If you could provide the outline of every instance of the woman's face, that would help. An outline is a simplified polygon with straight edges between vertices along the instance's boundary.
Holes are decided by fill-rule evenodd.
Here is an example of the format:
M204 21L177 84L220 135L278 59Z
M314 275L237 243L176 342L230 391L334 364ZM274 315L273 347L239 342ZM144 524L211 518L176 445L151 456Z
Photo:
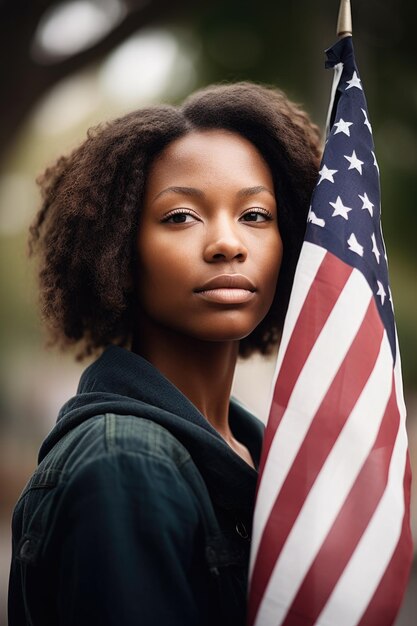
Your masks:
M266 315L273 301L282 255L282 244L277 223L277 209L271 172L257 149L247 140L238 134L222 130L194 131L169 144L153 164L148 176L138 236L139 300L142 312L152 325L202 340L215 341L238 340L248 335Z

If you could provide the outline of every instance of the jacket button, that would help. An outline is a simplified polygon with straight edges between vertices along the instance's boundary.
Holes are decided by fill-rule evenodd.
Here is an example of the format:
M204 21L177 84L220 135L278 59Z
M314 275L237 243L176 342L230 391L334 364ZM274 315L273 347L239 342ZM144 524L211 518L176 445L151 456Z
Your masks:
M247 539L248 537L249 536L245 526L242 521L238 520L236 524L236 531L239 535L241 537L244 539Z

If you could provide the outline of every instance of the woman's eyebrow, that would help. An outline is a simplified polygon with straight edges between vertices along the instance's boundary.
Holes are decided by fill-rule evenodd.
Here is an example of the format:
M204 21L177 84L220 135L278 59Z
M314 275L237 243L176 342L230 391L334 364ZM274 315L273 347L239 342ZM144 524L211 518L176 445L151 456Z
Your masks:
M205 196L204 192L196 188L190 187L174 186L170 186L160 192L154 197L153 202L162 195L171 192L183 195L202 197Z
M257 186L251 187L241 189L237 194L238 197L248 197L262 192L266 192L268 193L275 199L273 192L267 188L261 185Z

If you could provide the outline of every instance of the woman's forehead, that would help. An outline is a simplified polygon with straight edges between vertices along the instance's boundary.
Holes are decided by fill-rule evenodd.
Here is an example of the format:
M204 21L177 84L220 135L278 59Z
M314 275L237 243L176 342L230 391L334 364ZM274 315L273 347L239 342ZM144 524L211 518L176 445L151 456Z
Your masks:
M259 151L249 140L237 133L221 129L211 129L191 132L170 143L157 158L150 169L147 184L148 190L157 193L159 188L177 185L182 186L189 185L194 186L211 184L215 181L219 184L236 184L247 187L263 185L273 190L272 176L269 168Z

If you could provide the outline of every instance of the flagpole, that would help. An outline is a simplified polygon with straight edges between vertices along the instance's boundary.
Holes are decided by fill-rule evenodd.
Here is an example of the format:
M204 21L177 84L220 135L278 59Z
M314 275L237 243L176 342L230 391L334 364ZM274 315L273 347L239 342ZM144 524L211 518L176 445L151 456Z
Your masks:
M339 10L337 25L337 36L340 38L346 37L352 35L352 28L351 5L350 0L341 0Z
M341 0L340 2L338 18L336 31L339 38L340 39L347 37L352 36L352 28L351 5L350 0ZM326 122L326 138L328 137L330 130L330 123L337 87L339 83L340 77L343 70L343 65L340 64L334 67L334 73L330 99Z

